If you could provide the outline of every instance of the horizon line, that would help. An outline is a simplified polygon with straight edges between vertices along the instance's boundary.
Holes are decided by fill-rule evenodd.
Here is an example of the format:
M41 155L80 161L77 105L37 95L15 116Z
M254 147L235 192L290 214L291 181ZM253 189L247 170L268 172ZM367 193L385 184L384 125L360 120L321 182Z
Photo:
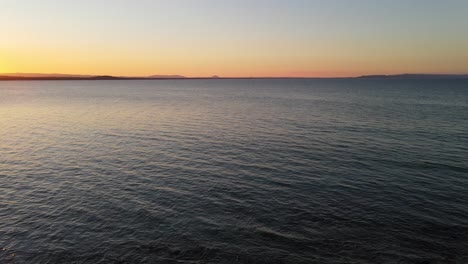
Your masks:
M82 80L105 79L119 79L123 80L127 79L131 80L142 79L218 79L332 79L349 78L378 77L409 77L413 76L430 77L430 76L437 77L449 76L458 77L468 77L468 73L408 73L386 74L372 74L354 75L332 76L227 76L225 77L216 75L208 76L187 76L176 74L158 74L143 76L128 76L122 75L96 74L79 74L57 73L43 73L12 72L8 73L0 73L0 80L3 79L71 79Z

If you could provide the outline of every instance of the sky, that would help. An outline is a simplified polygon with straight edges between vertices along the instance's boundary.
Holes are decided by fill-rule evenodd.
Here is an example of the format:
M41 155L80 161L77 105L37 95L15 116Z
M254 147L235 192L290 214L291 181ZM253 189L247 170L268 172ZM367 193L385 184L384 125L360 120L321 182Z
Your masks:
M195 77L218 75L225 77L281 77L317 77L354 76L370 74L423 73L468 73L468 0L353 0L225 0L40 0L0 0L0 72L57 73L127 76L144 76L156 74L176 74Z

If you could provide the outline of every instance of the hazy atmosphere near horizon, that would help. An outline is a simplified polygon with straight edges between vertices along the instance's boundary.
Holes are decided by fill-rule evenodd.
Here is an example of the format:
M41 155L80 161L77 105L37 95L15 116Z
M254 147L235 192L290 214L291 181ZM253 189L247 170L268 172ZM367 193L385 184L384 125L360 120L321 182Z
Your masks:
M433 1L309 0L216 0L81 0L0 0L0 264L196 264L468 264L468 0Z

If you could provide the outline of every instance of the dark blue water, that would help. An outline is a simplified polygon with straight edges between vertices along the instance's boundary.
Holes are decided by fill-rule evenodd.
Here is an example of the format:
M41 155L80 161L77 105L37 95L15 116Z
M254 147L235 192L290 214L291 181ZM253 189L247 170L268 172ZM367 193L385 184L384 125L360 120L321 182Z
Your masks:
M0 82L0 263L370 263L468 263L468 80L168 80L164 81L98 81Z

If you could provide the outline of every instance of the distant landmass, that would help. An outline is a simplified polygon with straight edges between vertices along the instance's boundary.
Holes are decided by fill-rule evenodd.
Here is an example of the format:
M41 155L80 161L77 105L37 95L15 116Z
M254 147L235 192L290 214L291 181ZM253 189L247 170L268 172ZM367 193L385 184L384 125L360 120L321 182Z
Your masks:
M130 78L125 78L109 76L91 76L87 77L67 76L49 76L45 75L43 76L16 76L4 75L0 75L0 81L23 80L117 80L128 79Z
M0 74L0 81L11 80L150 80L191 79L280 79L284 78L295 79L293 78L301 79L305 79L308 77L222 77L215 75L208 77L188 77L180 75L155 75L139 77L114 76L108 75L85 75L63 74L21 73L7 73L5 74ZM365 75L357 77L339 77L339 79L347 78L352 79L468 79L468 74L397 74L395 75ZM336 79L334 78L325 78L328 79ZM309 78L313 80L313 77Z
M53 73L49 74L39 73L3 73L5 74L0 74L0 77L17 77L36 78L88 78L96 76L94 75L88 75L68 74L61 74Z
M115 76L107 75L86 75L64 74L58 74L54 73L50 74L34 73L7 73L3 74L0 74L0 80L120 80L157 79L183 79L187 77L180 75L157 75L138 77Z
M149 78L160 79L179 79L186 78L185 76L179 75L151 75L153 76L149 76Z
M387 79L464 79L468 78L468 74L398 74L394 75L366 75L358 77L356 78L360 78L365 79L365 78L372 79L380 79L384 78Z

